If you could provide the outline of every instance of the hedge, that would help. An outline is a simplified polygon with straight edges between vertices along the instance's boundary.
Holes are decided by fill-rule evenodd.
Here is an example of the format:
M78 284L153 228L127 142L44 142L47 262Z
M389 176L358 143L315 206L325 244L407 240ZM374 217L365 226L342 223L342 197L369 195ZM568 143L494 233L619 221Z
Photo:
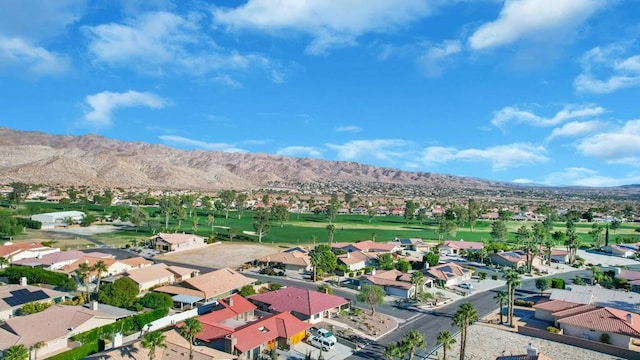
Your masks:
M551 288L560 289L564 289L565 287L565 283L563 279L561 278L552 278L551 281Z
M16 217L17 222L19 225L23 225L26 228L39 230L42 226L42 222L35 220L34 220L27 218Z
M77 360L82 359L86 357L99 351L98 342L97 340L95 341L89 342L65 352L58 354L48 358L48 360Z
M39 268L35 268L19 266L12 266L5 269L2 273L13 283L19 283L20 277L26 277L29 284L37 284L41 283L53 285L67 291L72 291L77 289L77 285L75 281L67 277L67 275L46 270Z
M136 315L132 317L125 318L116 322L75 335L71 339L75 341L79 341L83 343L95 342L99 339L101 335L119 332L126 334L142 330L145 325L151 322L161 318L167 315L170 310L167 308L162 308Z

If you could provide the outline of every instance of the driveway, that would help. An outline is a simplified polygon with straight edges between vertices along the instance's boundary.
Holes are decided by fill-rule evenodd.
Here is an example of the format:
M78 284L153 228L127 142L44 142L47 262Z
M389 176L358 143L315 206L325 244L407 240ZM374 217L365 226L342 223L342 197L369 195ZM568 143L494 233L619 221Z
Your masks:
M292 350L288 351L278 351L278 353L288 360L300 359L301 360L305 359L307 353L310 353L313 359L317 359L321 350L307 343L302 342L293 346ZM345 359L352 355L352 349L345 345L337 343L333 350L322 353L323 358L327 360L340 360Z

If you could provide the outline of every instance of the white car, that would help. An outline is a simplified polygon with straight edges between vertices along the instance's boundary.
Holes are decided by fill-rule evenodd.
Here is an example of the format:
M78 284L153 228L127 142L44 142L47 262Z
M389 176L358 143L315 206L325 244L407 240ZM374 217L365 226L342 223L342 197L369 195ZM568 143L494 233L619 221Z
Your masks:
M473 288L473 286L469 283L463 283L459 285L460 288L472 290Z

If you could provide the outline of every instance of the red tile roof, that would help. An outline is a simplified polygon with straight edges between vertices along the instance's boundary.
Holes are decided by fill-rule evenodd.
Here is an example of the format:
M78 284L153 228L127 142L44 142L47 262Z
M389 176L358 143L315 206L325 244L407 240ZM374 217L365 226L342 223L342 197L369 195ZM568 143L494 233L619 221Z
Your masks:
M480 242L462 241L445 241L443 245L443 247L449 247L468 250L478 250L483 248L484 247L484 243Z
M536 309L547 310L551 312L556 312L565 310L577 307L583 304L574 303L566 301L560 300L543 300L534 305L533 308Z
M219 300L219 304L223 306L225 309L216 310L199 317L199 320L204 323L214 324L222 322L228 319L234 318L236 316L256 309L255 305L243 297L237 294ZM233 305L229 305L231 298Z
M564 324L611 333L619 334L633 337L640 338L640 315L611 308L606 307L595 309L591 311L571 316L558 320L558 324ZM627 316L631 316L631 321L627 321Z
M289 338L310 328L312 324L304 323L289 313L281 313L270 316L249 324L237 330L233 334L237 339L236 349L241 353L243 353L267 342L274 340L279 337L284 338Z
M267 304L270 310L281 312L285 312L290 311L310 316L336 307L350 303L347 299L341 297L310 290L293 287L289 287L261 294L255 295L249 298L250 300Z

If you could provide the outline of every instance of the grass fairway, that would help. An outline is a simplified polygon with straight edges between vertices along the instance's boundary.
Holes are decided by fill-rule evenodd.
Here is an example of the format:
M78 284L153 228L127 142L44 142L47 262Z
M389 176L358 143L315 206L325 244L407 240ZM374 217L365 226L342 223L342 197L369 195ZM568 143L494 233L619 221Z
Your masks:
M389 241L395 238L422 238L426 240L438 240L437 225L431 219L422 224L415 219L407 223L404 218L395 216L380 216L370 219L363 215L337 215L333 223L335 227L334 242L348 242L372 239L374 233L377 241ZM264 243L303 245L311 243L315 237L318 243L326 242L328 237L327 227L329 222L326 216L311 214L291 214L288 220L284 222L282 228L277 221L272 221L270 232L262 238ZM252 211L245 211L240 220L235 212L230 212L228 220L223 213L215 213L215 226L236 229L238 234L233 241L257 241L257 236L244 235L242 231L254 231L252 223ZM92 235L92 237L107 244L121 247L134 240L141 241L152 235L147 227L143 226L136 231L132 230ZM477 221L472 233L467 225L459 228L455 236L446 236L447 239L474 241L491 241L491 221ZM638 237L640 242L640 233L636 232L640 224L632 223L624 223L618 230L610 232L610 238L613 242L617 236ZM198 235L206 237L212 234L211 227L206 222L209 214L203 211L198 211ZM593 239L588 233L591 229L592 223L576 223L576 230L584 245L593 244ZM514 233L523 225L531 228L532 222L507 221L508 242L515 241ZM186 218L177 231L191 233L193 223L191 218ZM36 203L31 205L49 211L59 211L63 209L47 203ZM93 206L79 210L88 211L96 215L109 214L111 209L105 211L101 208ZM222 228L215 228L216 239L228 240L228 231ZM560 222L555 224L553 231L566 231L565 224ZM173 232L177 227L177 222L170 220L169 227ZM156 208L144 208L151 214L158 214Z

